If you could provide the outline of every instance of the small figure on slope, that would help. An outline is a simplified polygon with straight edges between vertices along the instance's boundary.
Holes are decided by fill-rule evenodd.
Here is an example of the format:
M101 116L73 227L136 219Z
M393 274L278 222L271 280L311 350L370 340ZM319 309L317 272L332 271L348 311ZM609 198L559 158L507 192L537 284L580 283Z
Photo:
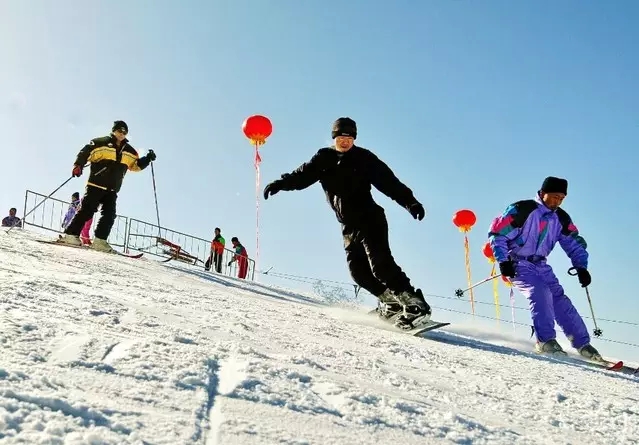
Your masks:
M221 230L218 226L214 230L215 236L211 243L211 253L207 260L205 264L205 269L206 271L210 270L211 264L212 262L215 266L215 271L221 274L222 264L222 258L224 253L225 245L225 240L221 234Z
M522 200L508 206L502 215L496 218L492 223L489 230L489 240L502 275L511 279L512 285L528 298L535 333L537 338L535 349L540 353L566 354L556 340L555 320L572 344L583 357L594 360L600 360L601 356L590 343L590 337L585 323L560 284L546 258L551 252L557 242L567 254L576 270L580 284L585 287L591 283L591 277L588 271L588 255L586 243L569 216L560 206L567 194L568 180L555 177L546 177L534 200Z
M62 222L62 229L66 229L69 224L77 212L81 202L81 200L78 192L74 192L71 198L71 202ZM84 245L91 245L90 234L90 230L93 220L92 216L84 225L80 234L80 239Z
M247 275L248 271L248 254L244 246L242 245L237 237L232 237L231 241L234 248L235 253L233 257L227 266L231 266L233 262L238 262L238 278L245 279Z
M365 148L354 145L357 134L356 122L347 117L341 117L334 122L332 130L333 146L319 149L309 161L267 185L264 191L264 199L281 191L302 190L319 181L342 229L346 258L352 278L359 285L379 299L378 312L384 318L396 317L396 326L403 329L412 329L430 321L431 309L424 299L422 291L413 287L408 277L395 262L389 244L387 219L383 208L374 201L371 192L373 186L410 212L415 219L422 220L425 215L424 207L415 199L412 191L397 178L392 170L372 152Z
M3 228L4 227L20 227L22 226L22 222L20 218L16 216L17 210L16 208L11 208L9 211L9 216L3 218L1 223Z
M90 173L87 183L86 190L78 210L65 230L65 235L60 241L74 245L81 245L80 234L86 222L93 216L101 204L101 215L94 233L93 249L106 252L113 252L112 247L106 242L115 221L117 196L122 184L123 179L127 171L141 171L157 158L153 150L149 150L147 156L139 157L137 151L130 145L126 136L128 132L128 125L123 121L115 121L110 135L93 139L81 149L77 156L72 172L73 176L78 177L82 175L83 167L86 162L91 162Z

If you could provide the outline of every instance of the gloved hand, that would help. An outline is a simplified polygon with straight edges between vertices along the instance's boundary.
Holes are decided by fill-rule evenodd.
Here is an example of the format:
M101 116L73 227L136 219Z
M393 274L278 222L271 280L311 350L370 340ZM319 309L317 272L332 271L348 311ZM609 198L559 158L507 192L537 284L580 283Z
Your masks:
M281 183L277 180L270 183L265 187L264 192L264 199L267 200L269 195L274 195L280 191L281 189Z
M147 154L146 156L151 162L156 160L156 155L152 149L149 149Z
M233 261L230 261L227 265L229 268L233 263Z
M417 202L415 202L409 206L408 210L413 217L414 218L420 221L424 218L425 214L425 210L421 203Z
M515 277L515 265L513 261L507 260L509 261L500 262L499 264L499 268L501 273L504 277L513 278Z
M587 269L583 268L577 268L576 270L578 278L578 280L582 287L586 287L590 285L592 280L590 274Z
M75 177L79 177L82 175L83 167L82 165L74 165L72 171L72 176Z

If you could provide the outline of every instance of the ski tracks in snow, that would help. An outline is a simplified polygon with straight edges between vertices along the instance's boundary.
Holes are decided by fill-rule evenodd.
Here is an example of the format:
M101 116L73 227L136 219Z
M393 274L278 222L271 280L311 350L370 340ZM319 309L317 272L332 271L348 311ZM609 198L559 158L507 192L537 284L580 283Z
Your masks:
M636 400L627 396L637 390L636 380L605 376L600 372L472 347L465 345L446 345L382 329L369 319L350 312L343 316L293 292L208 274L185 267L161 265L142 259L112 258L90 251L66 250L29 241L26 234L17 233L11 238L0 238L0 249L9 253L2 259L0 299L0 440L28 443L175 444L220 445L286 444L451 443L533 444L543 437L552 444L580 444L637 443L639 419Z

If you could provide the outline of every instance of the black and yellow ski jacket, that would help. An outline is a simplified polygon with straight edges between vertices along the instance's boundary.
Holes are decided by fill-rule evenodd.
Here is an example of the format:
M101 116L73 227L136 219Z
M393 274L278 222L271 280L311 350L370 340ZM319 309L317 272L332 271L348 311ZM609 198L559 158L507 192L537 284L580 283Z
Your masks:
M87 184L102 189L117 192L120 190L123 179L128 170L135 171L140 171L144 169L149 165L150 161L146 156L140 157L135 149L129 144L128 139L124 139L119 147L116 138L112 135L92 139L89 143L82 148L78 154L75 163L77 165L84 166L87 162L91 162L90 173Z

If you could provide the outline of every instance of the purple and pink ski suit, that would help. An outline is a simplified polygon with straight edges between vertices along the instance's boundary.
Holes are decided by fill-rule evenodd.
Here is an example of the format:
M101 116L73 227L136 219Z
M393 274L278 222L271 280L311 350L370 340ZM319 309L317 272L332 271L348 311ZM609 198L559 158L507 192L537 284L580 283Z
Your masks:
M525 200L509 205L504 213L493 221L489 230L489 241L497 262L512 260L515 264L516 275L511 280L512 284L528 299L534 328L538 341L542 343L556 338L555 320L576 349L590 343L590 338L586 325L564 290L546 259L558 241L575 268L587 268L588 264L587 246L568 214L561 208L554 211L545 206L538 195L535 200Z

